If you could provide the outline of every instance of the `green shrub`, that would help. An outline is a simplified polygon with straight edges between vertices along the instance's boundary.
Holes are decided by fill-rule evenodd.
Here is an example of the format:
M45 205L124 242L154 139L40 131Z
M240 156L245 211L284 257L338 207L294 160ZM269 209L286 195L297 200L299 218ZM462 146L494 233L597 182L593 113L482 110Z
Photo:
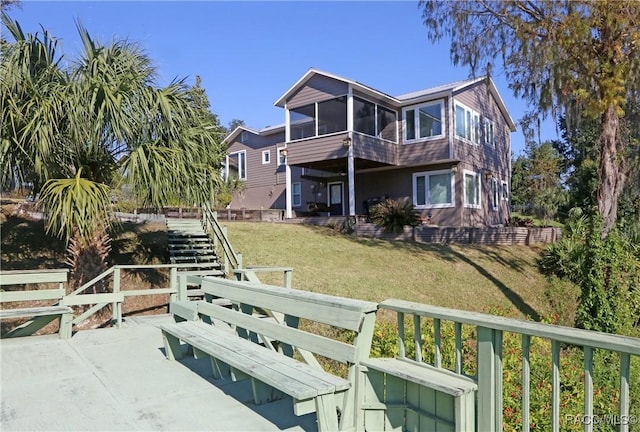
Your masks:
M371 216L371 220L378 225L383 227L387 232L394 233L401 233L405 226L416 226L420 224L420 219L412 204L407 201L403 200L386 199L386 200L374 206L370 210Z

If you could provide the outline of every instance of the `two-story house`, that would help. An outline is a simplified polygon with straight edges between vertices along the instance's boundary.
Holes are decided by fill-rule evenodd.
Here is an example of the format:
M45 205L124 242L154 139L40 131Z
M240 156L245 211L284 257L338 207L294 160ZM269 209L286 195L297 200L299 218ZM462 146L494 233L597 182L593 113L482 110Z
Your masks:
M285 125L257 130L239 127L225 139L229 150L224 172L245 181L245 189L234 197L231 208L283 208L287 218L319 206L332 215L355 215L367 213L367 206L386 197L409 200L430 223L449 226L502 225L509 217L510 153L510 133L515 131L515 126L492 80L488 78L466 80L398 96L391 96L355 81L311 68L274 103L285 110Z

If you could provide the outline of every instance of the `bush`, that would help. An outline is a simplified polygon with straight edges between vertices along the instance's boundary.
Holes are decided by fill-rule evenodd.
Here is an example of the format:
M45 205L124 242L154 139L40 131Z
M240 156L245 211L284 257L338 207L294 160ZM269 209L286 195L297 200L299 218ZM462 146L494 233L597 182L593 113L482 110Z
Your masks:
M386 200L374 206L370 210L371 216L371 220L378 225L384 228L386 232L395 233L401 233L405 226L416 226L420 224L420 219L412 204L404 200L400 200L386 199Z

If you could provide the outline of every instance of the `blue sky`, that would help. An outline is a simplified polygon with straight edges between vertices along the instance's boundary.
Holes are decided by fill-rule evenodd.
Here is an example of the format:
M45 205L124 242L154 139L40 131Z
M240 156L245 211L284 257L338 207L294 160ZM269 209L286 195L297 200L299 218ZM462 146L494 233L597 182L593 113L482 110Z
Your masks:
M41 25L60 40L62 51L70 60L81 50L74 20L79 19L95 39L103 42L124 38L138 42L153 59L159 70L159 84L166 84L176 77L186 78L192 84L196 75L200 75L214 111L225 126L234 118L243 119L248 126L257 128L284 123L284 111L272 104L311 67L353 79L391 95L397 95L467 78L470 71L450 64L448 43L430 44L417 1L278 1L196 1L192 2L148 1L22 1L22 8L10 10L10 16L18 20L25 32L38 32ZM528 108L523 101L515 99L498 70L494 80L516 124ZM552 122L545 121L541 130L541 139L557 139L557 134ZM520 129L512 135L512 147L515 154L522 152L524 140Z

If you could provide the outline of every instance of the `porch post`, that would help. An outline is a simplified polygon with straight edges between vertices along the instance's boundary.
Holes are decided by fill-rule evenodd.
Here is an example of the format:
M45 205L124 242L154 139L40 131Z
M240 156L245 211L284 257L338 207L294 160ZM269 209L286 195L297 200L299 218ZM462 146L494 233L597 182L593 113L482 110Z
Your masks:
M349 140L348 157L348 165L347 169L348 173L348 183L349 205L349 216L356 216L355 205L355 171L354 166L353 143L354 116L353 92L351 83L348 85L347 102L347 131Z
M291 169L288 163L288 154L286 153L284 159L285 165L285 177L286 181L285 188L285 197L286 203L285 214L285 218L290 219L293 217L292 214L291 177ZM285 148L284 146L285 152L289 152L287 151L288 143L290 140L290 112L286 103L285 104ZM279 159L281 155L277 155Z

